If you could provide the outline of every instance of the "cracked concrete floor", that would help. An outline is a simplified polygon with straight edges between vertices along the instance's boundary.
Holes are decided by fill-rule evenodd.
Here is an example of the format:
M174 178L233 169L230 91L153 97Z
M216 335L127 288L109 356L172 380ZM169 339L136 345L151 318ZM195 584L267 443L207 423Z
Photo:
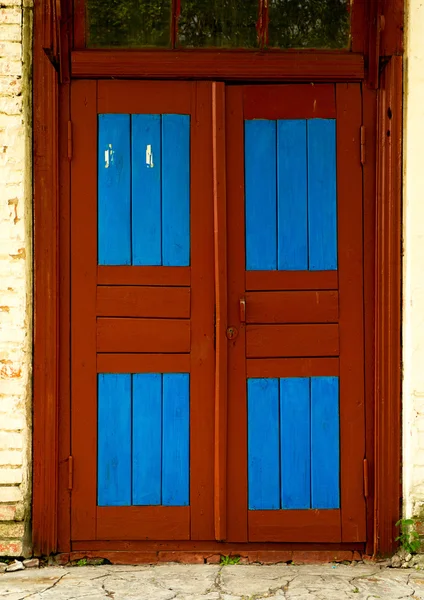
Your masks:
M284 565L271 566L249 565L222 566L165 564L156 566L119 566L105 565L97 567L50 567L0 575L0 599L11 600L75 600L79 599L90 600L246 600L265 598L273 598L277 600L370 600L374 599L391 600L424 600L424 571L386 569L359 564L355 566L335 565L306 565L302 566Z

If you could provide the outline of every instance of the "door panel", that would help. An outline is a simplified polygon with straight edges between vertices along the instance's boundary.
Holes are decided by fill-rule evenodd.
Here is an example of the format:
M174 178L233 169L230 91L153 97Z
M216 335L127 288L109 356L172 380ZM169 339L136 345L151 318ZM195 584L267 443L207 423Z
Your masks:
M362 285L362 176L359 158L360 88L354 85L247 86L227 89L227 157L229 257L229 323L240 332L229 344L229 539L233 541L365 541L365 506L362 477L364 442Z
M214 376L213 285L213 231L211 123L204 115L211 111L211 84L154 84L132 82L115 86L113 82L75 82L72 92L75 159L72 163L72 396L72 451L76 465L72 502L72 539L149 539L164 540L213 539L213 380Z
M365 540L365 502L363 494L364 414L362 204L362 173L359 159L361 114L359 85L226 86L221 83L84 82L72 83L72 109L74 156L72 163L72 312L72 452L75 467L72 497L72 540L213 540L235 542L360 542Z

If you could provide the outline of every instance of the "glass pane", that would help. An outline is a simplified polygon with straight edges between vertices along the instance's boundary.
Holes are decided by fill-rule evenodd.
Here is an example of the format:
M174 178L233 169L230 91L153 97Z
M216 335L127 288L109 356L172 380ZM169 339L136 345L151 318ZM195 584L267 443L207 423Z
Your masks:
M258 0L181 0L181 12L178 22L178 45L186 47L211 47L244 48L257 47L258 43L256 26L258 18Z
M87 0L88 39L87 46L93 47L169 47L171 39L171 0Z
M350 0L269 0L269 46L284 48L345 48L349 45L350 12Z

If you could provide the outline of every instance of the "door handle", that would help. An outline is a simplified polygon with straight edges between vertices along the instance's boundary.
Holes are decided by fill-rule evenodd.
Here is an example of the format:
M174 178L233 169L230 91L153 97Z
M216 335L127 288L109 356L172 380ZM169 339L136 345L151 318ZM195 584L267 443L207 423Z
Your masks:
M241 297L239 303L239 311L240 321L241 323L245 323L246 321L246 301L244 297Z

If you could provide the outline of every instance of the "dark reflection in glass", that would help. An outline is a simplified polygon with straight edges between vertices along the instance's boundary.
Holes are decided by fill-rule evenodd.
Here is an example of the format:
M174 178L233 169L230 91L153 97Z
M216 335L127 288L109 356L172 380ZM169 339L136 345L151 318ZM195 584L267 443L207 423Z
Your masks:
M270 47L289 48L346 48L349 44L350 22L350 0L269 0L269 28L268 43Z
M169 47L171 40L171 0L87 0L88 39L87 46L92 47Z
M186 47L216 47L239 48L250 48L258 46L258 39L256 27L258 16L258 0L181 0L181 12L178 22L178 45Z

